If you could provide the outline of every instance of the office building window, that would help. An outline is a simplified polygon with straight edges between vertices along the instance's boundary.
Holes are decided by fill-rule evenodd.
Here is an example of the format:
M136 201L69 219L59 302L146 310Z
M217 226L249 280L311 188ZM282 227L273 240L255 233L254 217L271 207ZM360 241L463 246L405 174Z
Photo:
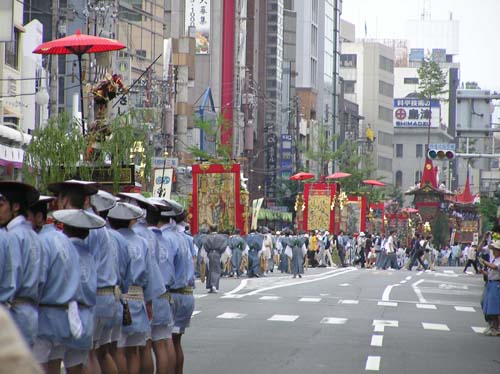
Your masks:
M345 82L344 80L344 93L347 94L351 94L355 93L355 87L356 81L350 81L346 80Z
M381 120L388 122L393 122L393 110L382 106L379 106L378 118Z
M394 71L394 61L384 56L380 55L379 58L379 68L388 72L393 73Z
M317 63L316 59L312 58L311 59L311 85L314 87L316 87L317 83Z
M422 171L418 170L415 173L415 184L417 184L421 182L422 176Z
M396 157L399 158L403 158L403 144L396 144Z
M416 77L405 77L404 80L404 84L417 84L419 83L419 79Z
M402 171L397 171L395 175L395 186L398 188L402 187L403 178L403 174Z
M378 158L378 169L385 171L392 171L392 159L380 156Z
M357 66L357 55L355 54L342 54L340 57L340 65L341 67L356 68Z
M394 94L394 86L391 84L387 83L383 81L379 81L379 94L392 98Z
M422 158L423 156L423 145L421 144L416 144L416 158Z
M392 134L381 131L378 131L378 135L377 137L379 146L380 145L387 146L392 148L393 146L393 138Z
M312 56L317 57L318 53L318 29L316 25L311 25L311 52Z
M14 27L14 37L13 41L5 43L5 64L17 70L19 66L19 30Z

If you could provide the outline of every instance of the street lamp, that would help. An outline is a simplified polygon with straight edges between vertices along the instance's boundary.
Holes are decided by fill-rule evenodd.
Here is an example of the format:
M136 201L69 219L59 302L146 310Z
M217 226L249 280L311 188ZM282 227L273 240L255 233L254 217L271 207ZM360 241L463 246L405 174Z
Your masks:
M44 113L46 110L47 106L49 102L49 95L45 88L41 88L35 95L35 102L36 102L39 114L39 122L36 123L35 127L40 127L44 125Z

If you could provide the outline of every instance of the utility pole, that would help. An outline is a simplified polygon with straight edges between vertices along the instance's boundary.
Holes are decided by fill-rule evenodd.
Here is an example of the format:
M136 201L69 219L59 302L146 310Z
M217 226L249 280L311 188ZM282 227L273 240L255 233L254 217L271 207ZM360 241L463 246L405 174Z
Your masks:
M58 71L59 55L50 55L50 74L49 109L49 117L53 117L57 116L58 112ZM58 35L58 20L59 0L52 0L52 7L51 28L52 40L57 39Z
M300 144L300 130L299 109L299 97L295 96L294 100L295 108L295 128L294 135L295 143L294 147L295 151L295 173L300 171L301 164L300 161L299 142Z

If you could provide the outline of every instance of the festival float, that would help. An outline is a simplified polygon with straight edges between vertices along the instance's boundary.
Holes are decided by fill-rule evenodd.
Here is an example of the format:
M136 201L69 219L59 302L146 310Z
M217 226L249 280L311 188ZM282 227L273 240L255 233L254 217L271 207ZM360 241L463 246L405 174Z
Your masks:
M249 196L247 191L241 188L240 171L240 164L232 163L225 164L205 163L201 163L192 165L192 175L193 179L192 188L192 194L190 198L190 228L192 233L195 234L203 227L208 228L214 225L221 232L231 232L235 229L238 229L242 235L249 232L248 221L249 216L248 205Z
M454 241L461 243L471 243L477 241L477 236L481 231L481 222L478 203L479 203L479 196L471 193L469 177L469 173L467 173L466 182L463 191L452 196L449 199L450 204L448 208L450 221L450 227L454 236Z

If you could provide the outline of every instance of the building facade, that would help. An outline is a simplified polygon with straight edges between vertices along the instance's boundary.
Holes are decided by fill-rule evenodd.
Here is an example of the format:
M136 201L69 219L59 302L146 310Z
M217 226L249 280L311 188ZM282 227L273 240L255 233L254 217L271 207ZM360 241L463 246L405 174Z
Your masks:
M344 81L344 95L346 99L359 105L359 111L363 117L360 126L360 133L364 135L369 127L374 132L375 137L372 145L361 150L365 155L366 167L371 167L375 169L375 176L389 183L393 180L393 125L392 120L393 112L394 78L394 50L378 42L364 40L355 42L343 42L340 63L340 74Z

